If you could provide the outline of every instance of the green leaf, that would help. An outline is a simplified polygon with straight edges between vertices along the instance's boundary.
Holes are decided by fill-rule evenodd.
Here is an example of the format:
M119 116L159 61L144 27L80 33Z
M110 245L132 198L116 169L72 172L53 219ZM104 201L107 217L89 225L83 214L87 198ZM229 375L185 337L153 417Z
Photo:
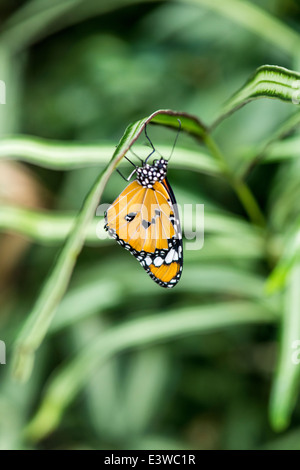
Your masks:
M135 353L131 359L129 372L124 385L122 405L121 410L126 431L137 436L144 434L147 430L151 422L161 410L161 396L168 383L170 366L168 355L168 351L166 347L156 345L155 347L149 348L145 348ZM136 392L139 389L139 397L137 401Z
M13 368L13 375L23 381L28 379L32 371L35 352L43 340L51 323L57 307L66 290L78 256L83 246L89 225L99 203L106 184L109 178L118 164L142 132L146 124L161 114L169 117L165 117L165 124L178 129L178 117L183 116L184 122L182 126L183 130L189 132L192 126L191 122L194 121L193 133L201 137L204 131L198 119L181 113L165 110L160 110L145 118L128 126L116 149L110 162L104 171L99 176L84 202L81 210L63 247L56 260L31 313L17 338L14 355Z
M41 0L32 0L27 2L11 16L2 29L2 42L9 48L15 52L18 52L29 45L38 37L44 34L50 25L65 15L76 6L80 3L81 0L65 0L59 1L55 0L51 2L44 1L41 8Z
M52 334L95 314L99 314L109 307L124 306L128 301L129 305L133 298L140 295L149 296L155 295L156 287L147 276L141 276L140 268L120 261L117 257L110 257L109 262L102 264L100 268L96 265L79 272L72 283L67 293L58 308L57 313L49 329ZM228 296L234 296L238 299L249 299L262 301L264 292L264 278L254 273L235 267L229 267L224 263L208 263L203 260L201 265L194 263L192 259L188 259L185 264L184 275L176 289L177 293L186 293L196 295ZM276 312L277 307L275 299L264 299L263 303ZM127 275L124 279L124 271Z
M91 166L103 166L107 163L114 145L102 145L104 144L91 145L79 143L66 143L24 136L17 136L10 138L0 139L0 159L19 160L40 166L46 168L57 170L69 170ZM210 155L202 150L194 151L182 148L176 145L176 150L172 159L172 168L187 169L215 175L220 174L220 168L217 162L212 159ZM186 121L191 125L186 125L185 130L190 133L197 132L197 127L190 124L194 121ZM162 155L168 155L170 151L170 147L164 145L160 145L159 150ZM146 147L135 145L135 153L141 154ZM200 130L198 128L198 138Z
M300 37L298 33L290 27L257 5L245 0L183 0L187 3L192 3L204 6L222 15L239 24L243 27L254 33L259 37L268 41L277 48L286 52L288 55L293 57L297 55L300 44Z
M269 147L265 153L265 157L263 162L270 163L282 161L286 161L290 159L300 158L300 135L295 136L291 137L281 141L276 142Z
M300 249L300 232L299 221L297 221L293 228L286 236L283 244L284 248L281 256L275 267L266 282L265 290L267 294L272 294L280 290L285 286L287 277L289 276L291 270L294 269L294 265L299 261Z
M249 102L259 98L270 98L277 99L295 104L299 104L300 96L300 73L282 67L269 65L265 65L258 68L255 73L238 92L233 95L225 104L220 114L210 128L214 128L228 116Z
M0 37L0 69L1 73L0 80L5 83L5 106L0 102L0 137L8 133L17 132L18 130L21 105L20 105L23 76L23 61L18 60L14 60L13 55L9 49L7 49L1 41L1 35Z
M76 214L62 213L53 213L49 211L38 211L10 205L0 205L0 231L19 233L33 241L46 245L61 245L65 240L74 224ZM95 244L101 242L103 244L109 240L99 240L96 235L97 226L101 218L97 218L92 220L88 226L86 236L87 242Z
M294 356L297 356L295 361L299 360L299 356L300 340L300 292L299 288L300 282L300 265L296 264L290 272L286 284L286 290L284 298L284 313L282 317L281 333L280 348L277 369L273 383L272 388L270 404L270 418L273 428L278 431L282 431L288 427L299 390L300 374L300 364L293 360Z
M286 138L286 136L291 134L300 125L300 112L298 111L291 116L269 137L256 148L248 150L241 163L241 167L238 172L240 176L245 179L252 169L258 164L271 163L299 156L299 137Z
M197 138L201 141L207 132L207 128L198 118L194 117L191 120L191 115L187 113L181 112L177 112L169 110L165 111L159 111L153 115L153 118L151 118L151 123L158 124L178 129L178 118L181 122L181 129Z
M0 159L19 160L40 166L46 168L57 170L70 170L93 165L94 166L99 165L104 166L110 157L112 151L113 145L103 145L99 144L95 145L87 144L83 144L79 142L73 143L67 143L38 138L31 136L13 136L0 139Z
M104 14L126 5L130 5L139 3L143 0L101 0L101 2L96 2L93 0L43 0L42 5L40 0L31 0L18 9L15 14L11 16L4 26L2 34L2 42L16 53L29 46L38 40L48 36L52 33L63 29L67 26L80 22L87 18L92 17L98 14Z
M129 5L146 2L146 0L115 0L96 2L92 0L44 0L42 9L39 0L31 0L19 9L4 26L3 35L3 40L16 51L21 50L35 41L63 28L70 24L74 24L92 16L105 13ZM260 7L244 0L199 0L181 0L182 3L194 4L206 7L226 17L264 39L293 58L296 54L300 43L299 34L290 27L282 22Z
M35 441L43 438L57 427L64 411L85 384L88 377L105 362L116 354L129 349L147 346L154 343L167 341L193 334L213 331L234 325L239 325L253 323L272 323L277 320L277 315L263 305L253 302L230 302L211 305L192 307L174 311L164 312L130 321L113 328L89 345L74 359L68 364L60 368L48 384L43 401L36 415L28 426L26 434L28 438Z

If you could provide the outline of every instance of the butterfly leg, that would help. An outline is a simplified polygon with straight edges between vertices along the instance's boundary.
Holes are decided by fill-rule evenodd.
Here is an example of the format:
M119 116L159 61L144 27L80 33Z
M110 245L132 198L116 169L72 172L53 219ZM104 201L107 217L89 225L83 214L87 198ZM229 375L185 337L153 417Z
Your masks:
M127 179L117 168L116 170L119 174L125 181L129 182L133 175L136 171L136 167L131 173Z
M145 164L146 164L151 155L155 152L155 148L147 133L147 124L145 124L144 130L146 138L147 138L148 142L149 142L152 149L151 153L149 154L145 160Z

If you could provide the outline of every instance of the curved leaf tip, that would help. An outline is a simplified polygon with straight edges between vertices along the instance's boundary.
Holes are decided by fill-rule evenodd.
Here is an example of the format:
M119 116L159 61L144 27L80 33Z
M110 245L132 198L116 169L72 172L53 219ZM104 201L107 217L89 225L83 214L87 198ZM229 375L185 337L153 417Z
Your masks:
M300 104L300 73L280 66L272 65L264 65L259 67L253 75L240 90L235 93L225 104L220 114L210 128L213 129L228 116L252 100L263 97L277 99L284 101L288 101L296 105Z

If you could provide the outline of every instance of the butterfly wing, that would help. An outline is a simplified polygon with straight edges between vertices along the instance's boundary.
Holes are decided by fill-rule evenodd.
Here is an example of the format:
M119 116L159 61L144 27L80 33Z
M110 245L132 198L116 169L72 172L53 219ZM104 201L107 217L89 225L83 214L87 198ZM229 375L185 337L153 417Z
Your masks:
M166 178L161 182L157 182L150 188L143 187L136 181L131 182L109 208L105 216L105 228L111 236L117 240L120 245L131 252L138 260L146 271L154 281L163 287L170 288L174 287L180 279L182 270L183 260L182 239L181 230L176 202L173 192Z
M157 246L154 254L150 256L152 261L149 267L149 274L153 280L163 287L172 288L177 284L181 276L183 265L183 258L182 235L179 216L175 197L171 187L166 178L160 183L155 183L154 188L155 192L155 196L161 215L158 219L158 228L161 229L161 237L158 238L163 242Z

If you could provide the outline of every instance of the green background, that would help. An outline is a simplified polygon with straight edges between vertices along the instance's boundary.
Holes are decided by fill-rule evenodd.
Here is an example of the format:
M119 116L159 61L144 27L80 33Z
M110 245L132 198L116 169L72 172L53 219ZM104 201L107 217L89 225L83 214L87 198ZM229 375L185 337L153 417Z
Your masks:
M0 365L0 447L4 449L300 449L299 366L292 363L293 341L300 339L299 200L299 110L291 101L299 75L272 69L273 79L264 69L223 109L224 103L252 77L258 67L268 63L300 72L300 7L297 1L187 0L177 1L12 1L0 1L0 79L6 83L6 104L0 104L0 338L7 346L7 365ZM89 225L86 242L77 262L68 288L68 278L81 244L57 257L69 231L77 244L81 234L71 226L90 189L111 158L127 126L154 113L159 108L189 113L210 127L225 109L221 124L204 131L204 138L195 139L185 131L195 122L191 116L181 132L167 174L179 204L205 204L205 243L201 251L186 251L182 279L172 291L157 286L130 255L110 240L97 240L98 217ZM149 125L148 132L157 150L168 157L176 134L166 126ZM112 202L126 185L112 167L101 201ZM143 131L133 149L143 158L148 151ZM114 156L122 156L122 142L130 146L133 135L126 134ZM29 337L35 356L34 365L24 345ZM132 168L124 159L119 167L126 176ZM93 203L85 202L94 215Z

